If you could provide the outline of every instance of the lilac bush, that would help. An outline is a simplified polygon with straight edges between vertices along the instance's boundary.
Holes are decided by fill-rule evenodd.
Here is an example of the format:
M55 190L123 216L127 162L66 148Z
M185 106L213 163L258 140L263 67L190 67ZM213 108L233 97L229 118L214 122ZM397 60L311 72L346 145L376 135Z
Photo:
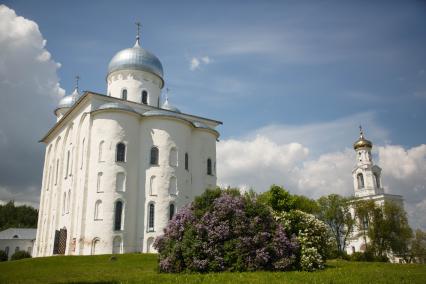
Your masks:
M223 271L288 270L294 268L299 249L298 243L295 237L289 238L283 226L275 220L269 208L248 195L242 196L234 190L223 191L216 189L209 190L199 198L179 211L169 223L162 236L156 239L154 245L159 253L159 266L161 272L179 272L183 271L200 272Z

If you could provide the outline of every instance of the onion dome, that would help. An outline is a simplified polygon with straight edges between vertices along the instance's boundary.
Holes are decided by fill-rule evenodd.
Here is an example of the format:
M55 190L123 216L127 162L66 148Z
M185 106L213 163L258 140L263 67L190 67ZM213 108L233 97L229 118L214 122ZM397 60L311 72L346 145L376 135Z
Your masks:
M161 79L163 85L164 85L163 74L163 68L161 63L159 59L153 54L141 47L139 43L139 35L135 44L133 47L122 50L115 54L109 63L108 70L108 75L115 71L124 70L138 70L148 72L157 76Z
M363 131L361 125L360 127L360 136L358 140L353 144L354 149L356 150L360 148L364 148L364 147L372 149L372 142L366 139L365 139Z
M80 96L80 95L77 88L75 88L72 94L64 96L59 102L57 108L57 109L66 108L71 108L78 99Z
M169 103L168 97L166 97L166 99L164 103L161 107L163 109L179 113L181 112L178 108L174 106Z

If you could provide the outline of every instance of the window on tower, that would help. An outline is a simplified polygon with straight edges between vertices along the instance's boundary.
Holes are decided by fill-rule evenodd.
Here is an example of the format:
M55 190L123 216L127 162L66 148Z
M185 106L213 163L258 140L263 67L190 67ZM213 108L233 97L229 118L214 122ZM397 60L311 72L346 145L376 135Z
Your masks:
M148 98L148 94L146 90L143 90L142 93L141 100L143 104L147 104Z
M125 162L125 154L126 148L125 144L120 142L120 143L117 144L116 149L116 161L119 162Z
M185 153L185 170L189 170L189 158L188 153Z
M155 205L152 203L150 203L149 206L148 211L149 209L148 218L148 230L149 232L153 232L154 230L154 221Z
M122 201L118 200L120 201L116 201L115 206L115 211L114 226L114 230L119 231L117 230L122 230L122 217L123 205Z
M127 91L128 90L124 89L122 91L121 97L123 100L127 100Z
M358 189L360 189L364 188L364 180L363 175L364 174L360 173L357 175Z
M376 173L374 173L374 177L377 189L378 188L380 188L380 176Z
M212 161L209 157L207 160L207 173L208 175L212 175Z
M151 149L150 154L150 164L153 165L158 165L159 163L159 149L155 146L154 145Z
M174 203L171 203L169 207L169 219L170 221L173 217L175 213L175 207Z

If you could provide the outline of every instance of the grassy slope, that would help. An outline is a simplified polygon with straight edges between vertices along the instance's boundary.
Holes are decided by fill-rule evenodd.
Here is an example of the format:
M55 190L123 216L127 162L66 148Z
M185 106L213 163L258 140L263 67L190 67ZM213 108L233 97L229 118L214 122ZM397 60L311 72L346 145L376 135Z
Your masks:
M118 256L116 261L110 261L110 255L94 256L73 256L40 258L0 263L0 283L54 283L63 282L84 283L91 282L114 283L250 283L371 283L426 283L426 265L408 265L377 263L361 263L341 261L329 261L327 269L323 271L311 273L305 272L287 272L283 273L273 272L233 273L187 274L163 274L157 272L157 255L128 254Z

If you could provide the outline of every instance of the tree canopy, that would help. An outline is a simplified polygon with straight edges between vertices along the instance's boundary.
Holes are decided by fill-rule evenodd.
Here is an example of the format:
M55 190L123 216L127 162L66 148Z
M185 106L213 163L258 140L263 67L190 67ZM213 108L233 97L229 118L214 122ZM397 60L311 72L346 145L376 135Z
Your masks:
M8 228L36 228L37 226L38 214L38 210L32 207L25 205L19 206L15 206L14 201L10 201L4 205L0 205L0 230L4 230Z

